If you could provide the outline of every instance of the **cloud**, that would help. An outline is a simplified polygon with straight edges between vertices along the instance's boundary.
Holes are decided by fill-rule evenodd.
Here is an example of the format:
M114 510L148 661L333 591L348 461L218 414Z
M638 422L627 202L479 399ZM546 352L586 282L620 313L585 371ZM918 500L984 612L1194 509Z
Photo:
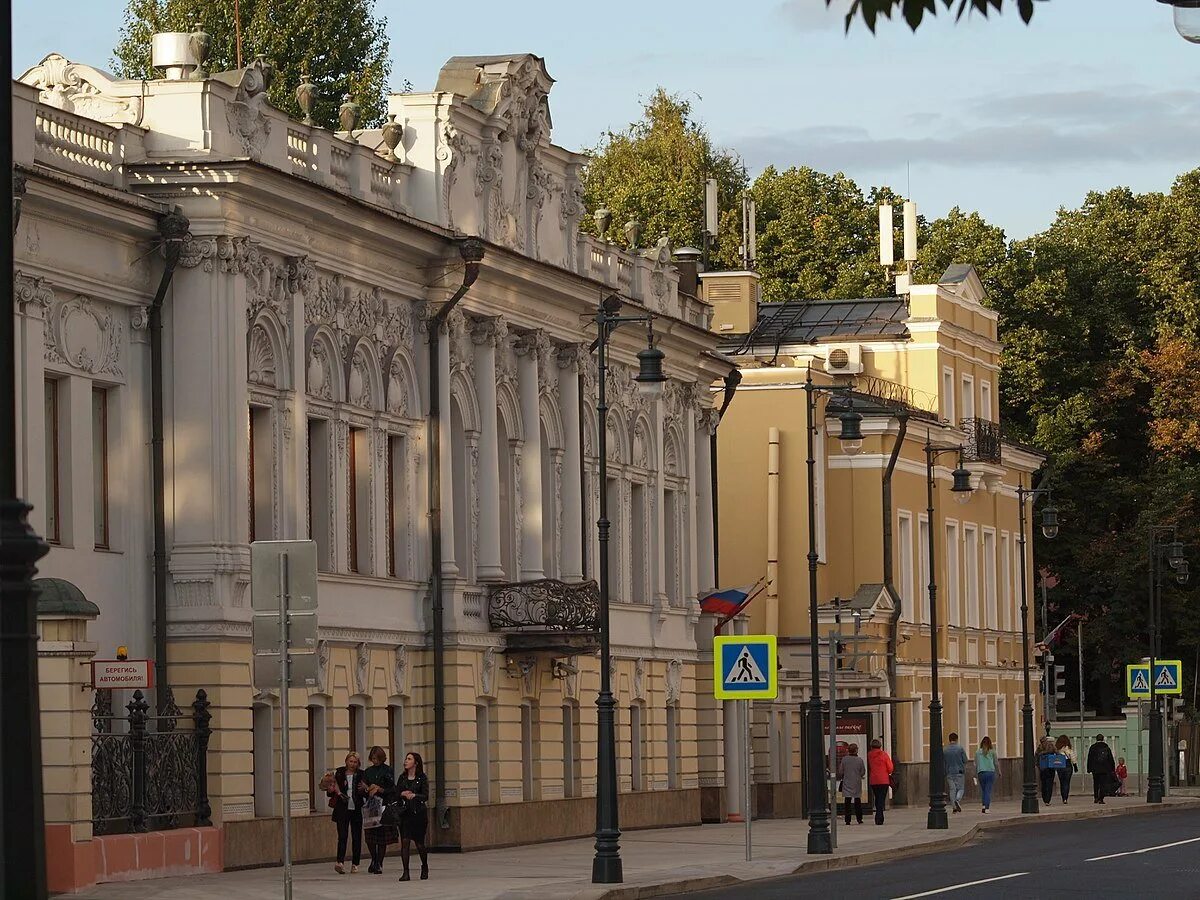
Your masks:
M1200 91L1128 86L1118 88L981 96L956 107L905 116L906 127L898 134L841 123L752 135L734 142L751 168L803 164L826 170L894 171L904 161L955 168L982 168L1027 171L1062 171L1086 164L1154 162L1196 164L1200 159Z
M780 17L794 29L803 32L810 32L844 30L846 13L849 7L849 0L835 0L827 6L825 0L785 0L775 8L776 17Z

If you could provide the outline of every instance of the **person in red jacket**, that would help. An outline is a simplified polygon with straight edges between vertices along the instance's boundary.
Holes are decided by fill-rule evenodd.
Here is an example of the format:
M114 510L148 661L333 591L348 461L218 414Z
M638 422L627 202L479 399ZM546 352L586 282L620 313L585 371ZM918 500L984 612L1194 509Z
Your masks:
M875 813L875 824L880 825L884 824L884 809L889 789L892 784L892 774L894 770L894 764L889 754L882 749L882 742L878 739L873 739L871 743L867 759L868 777L868 782L873 801Z

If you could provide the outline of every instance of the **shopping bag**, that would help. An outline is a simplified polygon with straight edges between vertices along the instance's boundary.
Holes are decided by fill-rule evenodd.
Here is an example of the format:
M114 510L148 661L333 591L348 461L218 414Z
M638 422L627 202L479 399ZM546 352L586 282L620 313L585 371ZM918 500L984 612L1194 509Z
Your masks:
M377 796L368 799L363 808L363 827L368 829L380 826L384 811L384 805L381 798Z

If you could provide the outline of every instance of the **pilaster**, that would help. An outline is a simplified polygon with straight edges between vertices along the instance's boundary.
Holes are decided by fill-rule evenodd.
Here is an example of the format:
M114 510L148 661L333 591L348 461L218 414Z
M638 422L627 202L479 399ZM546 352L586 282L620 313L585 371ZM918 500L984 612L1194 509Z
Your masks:
M548 340L542 331L534 331L524 335L513 345L518 357L518 389L524 440L520 461L521 503L524 511L543 511L542 480L542 448L539 399L538 364L538 343ZM544 518L540 515L525 514L520 516L521 530L519 537L522 547L520 579L524 581L538 580L544 577L542 530Z
M564 449L562 471L562 528L559 542L561 565L561 576L564 581L582 580L583 564L582 530L583 526L583 505L581 471L582 457L579 396L581 345L571 345L560 349L557 358L559 369L559 401L564 432Z
M497 415L496 347L508 331L502 318L476 320L471 330L475 351L474 377L481 418L481 428L478 440L478 453L479 465L476 475L479 501L479 536L477 550L477 579L481 581L504 579L500 537L500 484Z

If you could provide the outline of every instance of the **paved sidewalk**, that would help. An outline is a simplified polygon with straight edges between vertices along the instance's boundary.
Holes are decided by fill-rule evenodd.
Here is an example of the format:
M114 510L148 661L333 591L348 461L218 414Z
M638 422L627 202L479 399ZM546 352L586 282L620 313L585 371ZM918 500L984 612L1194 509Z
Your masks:
M294 900L392 900L403 895L432 900L629 900L813 870L871 863L968 841L980 826L995 828L1042 821L1132 814L1188 805L1200 812L1198 799L1172 797L1160 807L1148 807L1142 798L1110 798L1104 806L1094 805L1088 796L1080 796L1070 804L1047 807L1038 817L1020 815L1019 802L999 803L985 816L975 807L950 816L950 830L932 833L925 828L925 808L888 810L886 823L845 826L839 820L837 852L831 857L806 857L804 850L808 823L798 819L756 821L753 825L753 862L744 860L744 826L736 823L627 832L621 838L625 884L607 887L590 885L592 846L590 838L460 854L433 854L430 858L431 880L398 885L399 859L388 858L385 876L365 874L338 876L327 862L294 867ZM102 885L76 897L97 900L277 900L282 896L281 867L219 874Z

